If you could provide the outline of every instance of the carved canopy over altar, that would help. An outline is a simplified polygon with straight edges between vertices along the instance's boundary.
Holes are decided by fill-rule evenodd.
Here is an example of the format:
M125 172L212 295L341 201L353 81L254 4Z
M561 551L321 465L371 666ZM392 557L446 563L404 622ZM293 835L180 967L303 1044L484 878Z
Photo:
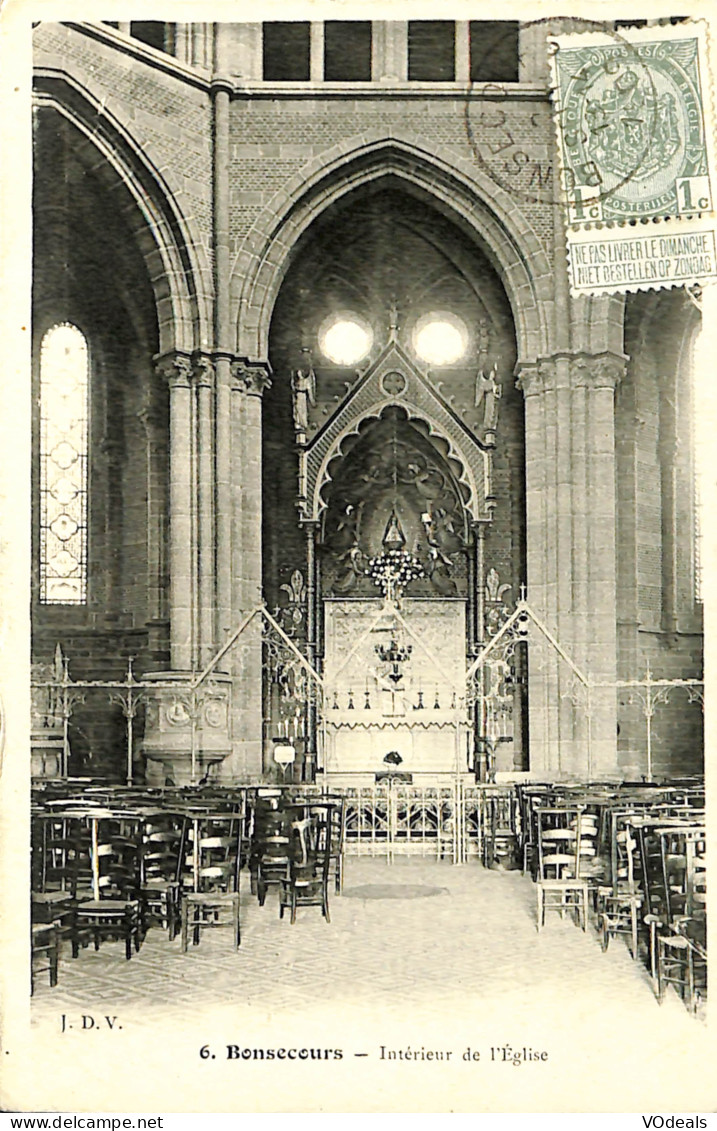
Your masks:
M465 702L465 603L459 600L403 598L400 608L379 600L325 600L325 694L321 720L324 769L329 774L374 774L394 768L412 774L439 774L465 772L468 768L467 712Z
M319 518L327 505L326 492L335 470L366 423L379 419L388 406L402 406L406 420L418 420L432 443L444 448L446 457L453 470L465 508L474 520L488 515L492 499L491 470L491 450L495 443L495 432L489 428L482 441L466 425L441 393L396 341L391 340L350 390L329 421L302 448L300 455L300 505L305 518ZM494 430L495 418L488 421Z

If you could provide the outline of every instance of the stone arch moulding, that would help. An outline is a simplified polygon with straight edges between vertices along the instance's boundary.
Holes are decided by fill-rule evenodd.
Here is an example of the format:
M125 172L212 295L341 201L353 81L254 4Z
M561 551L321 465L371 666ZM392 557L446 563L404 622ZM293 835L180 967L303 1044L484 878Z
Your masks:
M468 161L437 145L430 153L416 144L415 138L401 138L377 132L338 145L306 164L272 199L246 237L233 266L231 287L237 322L237 353L248 358L267 358L270 321L278 291L291 258L292 247L311 223L326 209L353 190L389 175L420 189L450 217L471 230L494 263L508 295L517 332L519 361L528 362L551 351L551 267L539 238L510 196Z
M465 509L473 520L490 518L492 507L492 452L472 436L429 381L411 363L399 345L392 343L357 383L335 413L300 454L300 477L304 519L318 520L328 505L322 494L331 479L329 469L331 462L341 454L345 440L360 433L362 424L373 419L378 419L386 408L395 406L404 410L409 420L424 422L429 430L429 436L444 441L448 449L448 458L461 468L455 478L465 494ZM405 378L405 385L398 395L387 394L383 378L397 371Z
M34 104L39 108L49 108L62 115L82 136L86 153L90 154L90 168L126 214L133 229L155 298L159 335L159 352L163 354L176 350L190 352L211 342L211 301L200 281L212 279L208 262L200 262L202 244L192 238L185 219L176 205L175 190L151 163L146 154L108 110L64 74L43 69L35 74Z

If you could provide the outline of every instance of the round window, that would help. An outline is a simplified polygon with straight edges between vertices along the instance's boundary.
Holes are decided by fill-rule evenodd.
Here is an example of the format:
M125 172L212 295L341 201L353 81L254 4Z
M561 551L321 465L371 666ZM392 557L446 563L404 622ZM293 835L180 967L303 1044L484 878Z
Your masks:
M337 365L346 366L354 365L366 357L371 348L373 337L370 327L363 320L352 314L333 315L322 327L319 334L319 344L323 354Z
M413 343L416 354L426 363L437 366L451 365L459 360L466 354L468 346L468 333L464 322L458 317L448 312L435 312L424 316L417 322L413 335Z

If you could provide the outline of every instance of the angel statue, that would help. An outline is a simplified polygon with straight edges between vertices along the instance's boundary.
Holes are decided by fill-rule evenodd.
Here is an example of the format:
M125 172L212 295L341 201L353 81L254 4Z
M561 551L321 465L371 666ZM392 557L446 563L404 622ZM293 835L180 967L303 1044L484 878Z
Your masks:
M483 427L487 430L494 430L497 424L499 401L502 395L502 388L497 375L497 364L495 362L488 375L484 374L482 369L476 374L475 397L475 408L483 404L484 412Z
M305 433L309 427L308 406L316 404L316 377L313 365L310 348L302 347L301 352L303 356L300 367L292 371L291 382L293 407L294 425L296 433Z

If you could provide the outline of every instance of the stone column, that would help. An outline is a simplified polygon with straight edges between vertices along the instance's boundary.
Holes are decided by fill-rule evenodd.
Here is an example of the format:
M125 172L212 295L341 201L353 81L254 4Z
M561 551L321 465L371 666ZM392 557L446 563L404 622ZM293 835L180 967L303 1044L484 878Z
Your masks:
M213 450L212 365L207 357L174 352L158 360L158 373L168 380L170 392L170 551L170 642L171 670L145 673L146 718L143 750L147 760L147 780L153 784L200 782L217 769L230 753L228 698L228 677L217 674L194 691L190 682L199 665L199 642L205 646L204 661L213 639L212 628L215 571L213 567L213 524L214 461Z
M470 50L470 22L465 20L456 20L455 25L455 78L457 82L470 83L471 79Z
M105 480L106 484L104 526L103 532L105 551L104 586L104 621L117 621L125 604L122 586L122 557L121 548L123 533L121 524L124 512L122 482L123 456L125 449L124 432L121 418L116 420L113 427L107 420L107 430L99 446L105 462ZM110 388L110 403L114 405L115 416L119 418L117 403Z
M245 615L262 604L262 521L261 396L270 383L267 363L248 364L240 361L232 365L231 406L232 559L231 565L233 626L237 626ZM232 755L223 768L224 775L243 779L261 774L263 768L262 699L262 658L261 619L256 617L242 635L230 655L229 666L233 681L232 726Z
M212 25L207 23L192 23L190 27L190 61L193 65L207 70L212 64L212 57L213 53L211 31Z
M170 392L170 541L169 557L170 577L170 638L171 668L176 671L190 671L194 657L195 642L193 630L196 574L195 551L193 533L194 485L192 481L193 449L192 424L192 364L188 355L176 352L158 360L157 373L168 381Z
M208 663L216 649L216 643L214 627L216 594L214 485L215 465L214 420L214 395L215 373L210 357L203 354L195 354L192 359L197 403L197 563L198 638L197 645L198 664L201 668Z
M616 554L614 392L624 370L624 358L613 354L590 355L565 353L542 360L520 371L519 385L525 393L526 443L527 578L529 603L581 671L596 680L616 679ZM554 777L604 777L616 774L616 697L613 689L592 690L590 702L568 666L547 643L529 646L530 769Z
M620 486L617 525L618 542L617 547L618 677L624 679L635 678L641 669L641 654L639 638L637 504L637 496L640 468L637 417L637 375L633 359L630 376L619 387L616 397L616 466L617 482ZM624 691L617 701L623 702L619 712L620 732L618 746L622 774L629 779L636 780L645 769L636 751L643 752L645 723L640 704L627 704L627 695Z
M676 585L677 581L677 532L676 528L678 443L676 416L676 382L674 376L660 379L659 406L659 436L658 447L660 467L662 510L662 628L664 632L675 633L677 629Z
M191 63L191 25L184 23L175 23L174 28L174 55L182 63Z
M552 25L541 19L526 23L522 23L519 32L519 45L520 53L519 82L547 86L549 77L549 70L547 40L548 35L553 33Z
M312 21L310 27L310 78L311 82L322 82L324 78L324 53L325 31L323 21Z
M215 350L214 354L216 401L215 462L216 604L215 643L219 646L224 643L225 634L234 628L232 598L232 365L235 334L230 309L231 261L229 230L230 225L229 186L230 144L229 115L232 84L229 76L232 51L231 32L236 31L237 25L217 24L215 28L214 60L215 68L211 86L214 136L213 155L214 317ZM259 40L259 63L262 54Z

